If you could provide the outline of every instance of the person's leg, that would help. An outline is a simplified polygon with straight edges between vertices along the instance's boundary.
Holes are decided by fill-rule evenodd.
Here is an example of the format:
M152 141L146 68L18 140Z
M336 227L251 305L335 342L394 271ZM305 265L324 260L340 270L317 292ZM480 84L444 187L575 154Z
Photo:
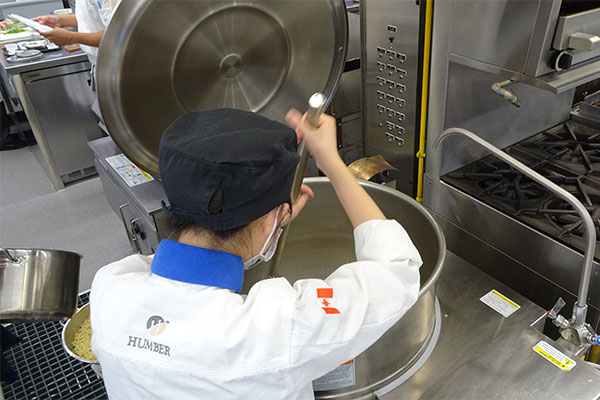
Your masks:
M4 102L4 98L0 102L0 151L5 150L13 150L22 148L27 146L27 142L17 134L12 135L10 133L10 120L7 113Z

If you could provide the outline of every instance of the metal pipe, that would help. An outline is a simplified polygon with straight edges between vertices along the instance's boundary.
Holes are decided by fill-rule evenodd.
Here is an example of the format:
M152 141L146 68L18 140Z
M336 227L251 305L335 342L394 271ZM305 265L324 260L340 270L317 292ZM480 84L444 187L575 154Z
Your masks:
M587 312L587 298L592 270L592 266L596 243L596 233L593 221L583 204L572 195L557 185L498 148L478 136L471 131L461 128L449 128L442 133L435 141L433 147L436 148L448 137L454 135L463 135L485 148L500 159L535 181L556 195L569 203L577 212L582 219L585 232L586 245L583 264L580 281L577 301L573 309L573 314L574 324L577 326L584 325Z
M516 107L520 107L521 103L517 95L511 90L504 88L516 82L515 81L509 80L505 80L505 81L493 83L490 89L507 100Z

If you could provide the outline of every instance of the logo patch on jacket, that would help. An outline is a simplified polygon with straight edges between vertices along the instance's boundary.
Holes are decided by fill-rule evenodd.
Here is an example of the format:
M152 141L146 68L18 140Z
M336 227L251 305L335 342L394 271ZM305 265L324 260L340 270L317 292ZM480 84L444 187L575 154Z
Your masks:
M140 337L129 335L127 346L146 350L170 357L170 346ZM146 323L146 327L148 334L155 337L164 332L169 321L165 321L164 318L155 315L149 318Z
M334 292L333 288L316 288L317 294L317 298L320 299L321 308L323 309L326 314L340 314L340 311L336 308L332 306Z
M166 324L169 322L165 322L165 320L161 317L156 315L149 318L146 325L149 334L153 336L157 336L161 334L166 328Z

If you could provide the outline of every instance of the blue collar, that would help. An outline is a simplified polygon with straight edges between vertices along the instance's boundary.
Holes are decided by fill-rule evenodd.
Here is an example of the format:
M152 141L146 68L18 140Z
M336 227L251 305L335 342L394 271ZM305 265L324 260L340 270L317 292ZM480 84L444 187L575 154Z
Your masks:
M228 253L192 246L169 240L162 240L157 249L151 267L152 273L165 278L188 283L217 287L239 292L242 287L244 272L243 262L241 257Z

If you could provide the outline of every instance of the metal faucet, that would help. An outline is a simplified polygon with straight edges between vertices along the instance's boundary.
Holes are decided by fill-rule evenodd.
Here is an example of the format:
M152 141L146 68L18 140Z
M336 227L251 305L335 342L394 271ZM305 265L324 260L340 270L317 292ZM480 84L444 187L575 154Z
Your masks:
M594 332L590 325L586 323L587 307L587 299L596 245L596 232L592 218L581 202L571 194L514 158L470 131L462 128L448 128L434 142L433 147L438 148L444 140L453 135L463 135L485 148L497 157L567 202L574 208L582 219L585 232L586 244L577 300L574 306L572 318L568 320L556 312L547 314L559 329L563 338L579 347L588 346L592 344L600 344L600 336Z

